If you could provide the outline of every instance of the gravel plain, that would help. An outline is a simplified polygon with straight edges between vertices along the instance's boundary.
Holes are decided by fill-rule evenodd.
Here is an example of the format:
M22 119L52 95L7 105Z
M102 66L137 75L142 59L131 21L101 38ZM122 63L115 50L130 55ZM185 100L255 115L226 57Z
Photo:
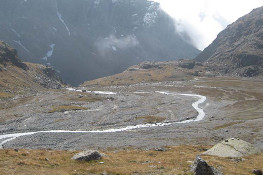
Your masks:
M212 145L226 138L235 137L239 137L252 143L261 149L263 148L262 137L262 118L258 118L251 120L234 120L225 116L229 115L232 111L226 107L237 102L237 99L225 98L219 99L205 91L217 91L221 93L225 96L228 92L234 93L238 89L229 87L225 88L208 85L201 86L204 80L194 80L196 81L181 82L144 83L126 86L96 87L80 87L77 89L88 90L88 92L76 92L65 89L58 91L51 90L32 95L28 101L20 104L0 111L1 116L13 115L20 116L13 119L4 121L0 123L0 142L3 148L57 149L75 150L96 149L117 149L122 149L131 147L143 149L148 149L174 145ZM197 106L205 112L205 116L203 120L189 123L175 123L182 121L194 119L198 116L198 112L193 108L192 104L200 99L195 97L178 95L183 94L198 94L206 96L206 101ZM149 123L150 121L153 126L156 123L172 123L167 126L159 126L145 127L117 132L80 132L83 131L98 131L121 128ZM87 110L70 111L49 113L50 108L61 105L75 105L86 107ZM102 98L102 100L91 102L82 101L81 98L89 93L93 96ZM29 132L37 132L31 135L24 136L13 138L3 138L4 134L27 133ZM77 131L75 132L38 132L39 131L53 131L51 130ZM116 92L111 94L95 93L93 91L101 91ZM156 92L163 91L177 94L177 95L167 95ZM72 96L80 100L69 100ZM152 119L160 120L162 121L155 121Z

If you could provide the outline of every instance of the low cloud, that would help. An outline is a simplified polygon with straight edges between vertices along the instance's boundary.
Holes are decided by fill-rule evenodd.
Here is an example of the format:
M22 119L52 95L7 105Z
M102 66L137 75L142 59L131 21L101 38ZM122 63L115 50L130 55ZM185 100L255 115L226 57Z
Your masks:
M186 33L188 34L193 45L202 50L206 47L216 38L217 34L225 28L229 24L235 21L240 17L248 13L253 9L258 7L263 6L263 0L230 0L186 0L153 0L160 3L162 9L175 19L175 25L178 32L183 34Z
M100 54L104 55L106 53L111 50L115 51L119 49L126 49L137 46L139 43L136 37L137 36L132 35L124 36L119 37L119 38L112 34L105 38L98 38L98 39L95 43L96 46Z

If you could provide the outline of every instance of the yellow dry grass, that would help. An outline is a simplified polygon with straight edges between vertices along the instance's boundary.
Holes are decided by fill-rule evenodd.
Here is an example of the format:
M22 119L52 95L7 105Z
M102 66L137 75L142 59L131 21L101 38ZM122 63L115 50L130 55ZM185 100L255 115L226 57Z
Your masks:
M79 110L88 110L88 108L80 106L68 106L64 105L66 106L53 106L51 110L50 109L49 113L60 112L70 111Z
M204 146L196 146L182 145L184 146L167 147L167 151L162 152L153 150L133 150L135 149L120 150L102 151L107 155L100 161L82 162L71 160L71 157L77 152L67 151L39 150L20 150L17 152L13 150L0 150L0 174L6 174L10 175L15 174L23 175L34 174L42 175L51 174L68 175L87 174L100 174L105 173L114 175L121 174L175 174L188 175L192 174L190 171L190 166L197 155L201 154L208 147ZM263 162L263 153L243 158L222 158L210 156L202 156L209 164L221 170L226 175L250 175L253 169L258 169L262 168Z
M27 90L30 89L43 89L39 84L35 82L34 77L43 72L40 71L45 67L43 65L39 65L31 63L25 63L28 65L29 69L29 70L26 71L11 64L7 63L6 68L1 71L0 72L0 87L4 89L7 89L12 92L19 93L21 92L22 93Z
M188 70L176 67L175 66L174 64L166 64L168 65L163 65L161 69L157 68L145 69L130 71L125 71L119 74L98 79L90 81L84 82L85 83L81 86L97 86L97 85L101 86L118 85L126 85L139 83L144 82L149 82L170 81L180 81L189 80L193 78L193 70Z
M0 92L0 99L4 99L11 98L14 96L12 94L4 92Z
M136 117L136 120L142 120L146 123L156 123L163 122L166 118L165 117L153 116L139 116L141 117Z

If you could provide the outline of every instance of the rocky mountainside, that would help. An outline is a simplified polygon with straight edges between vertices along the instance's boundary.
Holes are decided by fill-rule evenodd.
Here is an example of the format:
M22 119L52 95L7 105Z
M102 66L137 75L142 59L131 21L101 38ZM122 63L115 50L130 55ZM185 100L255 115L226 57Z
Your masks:
M39 90L39 88L49 88L56 89L60 88L63 84L60 78L56 74L56 73L52 68L37 64L28 63L24 63L19 59L17 55L17 51L5 43L0 41L0 95L1 97L1 92L16 93L19 91L21 92L35 90Z
M5 41L18 50L19 55L23 60L50 65L59 72L64 80L74 85L76 85L84 81L121 72L130 66L146 60L153 61L159 61L174 60L178 58L194 58L200 51L184 40L176 31L173 20L165 13L160 9L159 4L148 0L9 0L0 2L0 39Z
M223 74L229 74L241 76L255 76L263 73L263 7L255 9L249 14L242 17L232 24L228 26L225 30L220 33L211 45L210 45L200 54L196 57L196 61L207 62L210 67L219 71Z

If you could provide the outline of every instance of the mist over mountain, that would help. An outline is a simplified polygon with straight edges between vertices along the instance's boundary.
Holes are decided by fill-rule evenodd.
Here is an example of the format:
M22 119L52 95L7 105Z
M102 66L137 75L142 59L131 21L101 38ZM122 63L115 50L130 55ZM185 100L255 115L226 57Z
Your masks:
M18 50L19 57L26 61L40 63L50 65L59 72L64 80L71 84L76 85L84 81L118 73L124 70L129 66L148 60L153 61L159 61L174 60L180 58L194 58L200 51L186 41L176 32L173 19L161 10L158 3L145 0L9 0L0 2L0 39L6 42Z

